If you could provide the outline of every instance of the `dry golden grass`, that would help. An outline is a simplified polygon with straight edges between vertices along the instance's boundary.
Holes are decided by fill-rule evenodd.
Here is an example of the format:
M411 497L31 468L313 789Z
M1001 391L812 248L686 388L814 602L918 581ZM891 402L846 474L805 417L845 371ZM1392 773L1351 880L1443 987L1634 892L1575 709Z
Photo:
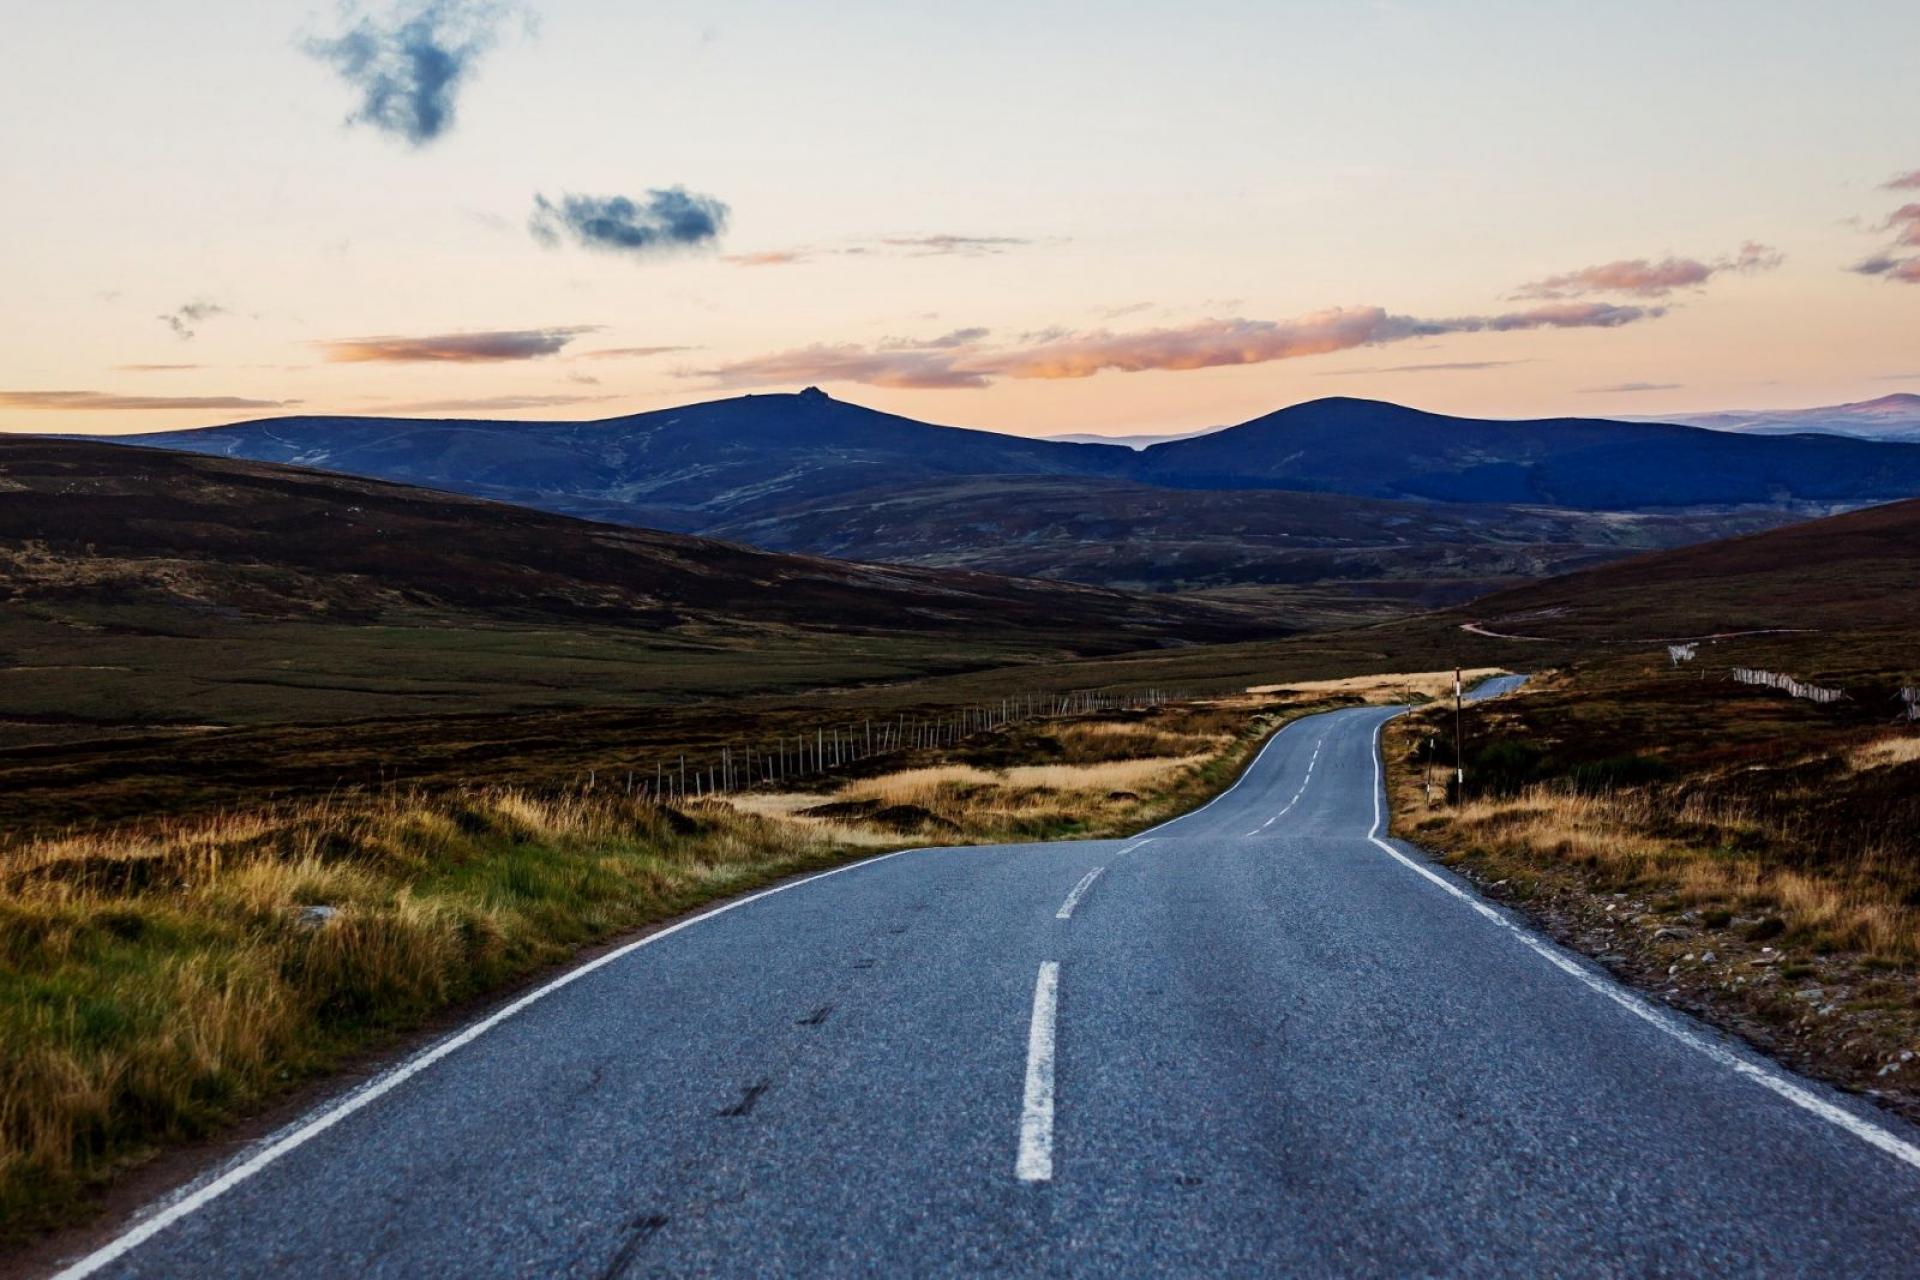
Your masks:
M1647 793L1584 794L1537 787L1510 798L1473 800L1451 812L1451 831L1503 863L1536 872L1575 871L1602 888L1625 886L1669 892L1683 907L1778 917L1785 933L1817 951L1855 951L1877 961L1904 964L1920 961L1920 911L1889 891L1892 851L1865 851L1853 868L1813 874L1736 850L1744 837L1760 834L1755 821L1736 807L1711 805L1694 798L1669 811ZM1691 839L1660 834L1670 830L1687 832ZM1711 838L1714 847L1702 848L1702 836Z
M1920 760L1920 733L1906 732L1882 738L1855 749L1848 756L1848 764L1855 772L1900 765Z
M41 840L0 849L0 1163L0 1221L16 1226L134 1149L206 1130L293 1077L319 1069L346 1050L603 936L775 876L843 856L849 834L838 827L776 822L715 805L694 808L695 831L677 830L652 806L609 797L555 797L505 790L435 798L396 795Z
M1179 811L1226 783L1260 737L1241 702L1166 710L1151 724L1072 723L1022 728L1008 738L1008 766L937 765L846 782L834 794L752 793L694 803L677 813L613 792L547 794L504 788L437 794L384 794L0 844L0 1226L15 1234L70 1212L77 1192L146 1149L217 1128L273 1093L446 1006L567 956L583 944L783 875L912 840L1013 840L1069 834L1119 834ZM824 818L800 812L826 803L867 801L870 809Z
M1313 700L1337 697L1356 697L1370 703L1394 703L1408 701L1410 696L1432 699L1451 695L1454 672L1450 670L1370 675L1347 678L1249 687L1247 693L1261 695L1283 694ZM1468 687L1490 676L1508 674L1505 669L1488 667L1463 670L1461 676Z

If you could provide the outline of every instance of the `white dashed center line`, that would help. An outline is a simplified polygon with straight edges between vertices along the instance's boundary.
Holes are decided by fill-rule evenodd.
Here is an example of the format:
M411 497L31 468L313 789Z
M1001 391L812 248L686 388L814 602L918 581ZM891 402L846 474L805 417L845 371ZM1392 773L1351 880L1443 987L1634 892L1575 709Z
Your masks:
M1254 836L1265 830L1291 810L1299 801L1304 794L1311 779L1314 767L1317 762L1324 739L1317 741L1301 784L1299 788L1286 805L1254 830L1244 833L1248 837Z
M1083 897L1103 871L1104 867L1095 867L1084 876L1071 891L1056 914L1058 920L1068 920Z
M1044 1182L1052 1179L1055 1054L1055 1033L1059 963L1048 960L1040 965L1036 981L1030 1023L1024 1098L1015 1171L1018 1179L1024 1182Z

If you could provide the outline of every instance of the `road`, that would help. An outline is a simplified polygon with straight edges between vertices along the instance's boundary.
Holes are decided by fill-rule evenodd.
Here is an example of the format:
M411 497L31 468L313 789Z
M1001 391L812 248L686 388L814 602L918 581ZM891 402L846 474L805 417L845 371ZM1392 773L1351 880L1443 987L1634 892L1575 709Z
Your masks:
M1374 838L1381 795L1374 740L1390 709L1358 708L1295 722L1274 738L1238 785L1212 804L1134 840L909 851L791 884L654 936L513 1005L290 1128L73 1268L109 1276L453 1276L1115 1274L1477 1275L1912 1275L1920 1266L1920 1136L1900 1121L1792 1075L1680 1016L1646 1002L1529 931L1404 846Z

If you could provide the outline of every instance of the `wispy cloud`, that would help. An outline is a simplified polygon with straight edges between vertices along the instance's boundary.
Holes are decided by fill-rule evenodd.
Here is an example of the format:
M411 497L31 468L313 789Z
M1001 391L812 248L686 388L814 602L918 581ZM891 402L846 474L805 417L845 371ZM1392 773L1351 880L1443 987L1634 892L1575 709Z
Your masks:
M679 186L649 191L640 201L624 196L562 195L556 203L539 194L528 227L537 240L552 247L565 238L592 249L635 255L648 255L712 245L724 230L730 213L727 204L713 197L694 194Z
M1681 389L1685 384L1631 381L1616 384L1583 388L1580 392L1592 394L1632 393Z
M507 6L487 0L415 0L400 5L383 19L362 15L341 35L328 39L314 38L303 42L307 53L331 66L359 96L361 102L349 118L420 147L443 135L453 125L457 93L468 80L481 56L493 45Z
M133 363L113 366L117 371L134 372L152 372L198 370L205 366L189 363Z
M665 354L695 350L688 346L662 345L664 346L639 346L604 349L579 353L576 358L589 359L644 358Z
M880 350L948 350L976 345L989 336L990 330L984 327L968 327L953 330L933 338L923 339L897 338L889 339L880 344Z
M723 256L722 260L732 265L750 267L794 265L807 261L814 256L812 251L804 249L788 249L784 250L769 250Z
M1435 362L1384 366L1371 366L1348 369L1320 371L1320 376L1342 376L1456 371L1474 371L1505 367L1534 362L1529 359L1510 359L1504 360Z
M450 363L487 363L525 360L554 355L580 334L596 331L599 326L571 326L539 329L453 333L417 336L386 335L316 342L330 363L388 362L393 363L443 362Z
M452 398L376 405L381 412L398 413L476 412L507 411L554 407L605 401L616 397L606 394L531 394L465 398Z
M189 340L195 337L200 324L206 320L225 313L226 309L222 306L205 300L187 302L171 312L161 314L156 318L166 325L182 340Z
M125 395L96 391L51 390L47 391L0 391L0 407L68 411L197 410L217 410L278 408L301 403L296 400L281 401L225 396L171 396Z
M950 346L812 346L688 372L722 386L748 386L787 382L852 381L887 387L936 388L980 388L998 378L1057 379L1089 377L1101 372L1176 371L1271 362L1447 334L1616 327L1663 315L1663 307L1568 301L1497 314L1431 318L1394 315L1379 307L1340 308L1280 321L1225 319L1125 333L1098 331L1041 336L1039 341L989 349L969 343Z
M1920 246L1920 203L1909 203L1896 210L1887 218L1883 229L1891 230L1896 233L1895 243L1905 246Z
M1752 241L1742 244L1735 253L1711 261L1671 256L1659 259L1625 259L1589 266L1527 283L1518 290L1515 297L1545 299L1566 298L1601 293L1623 293L1641 297L1664 297L1679 289L1702 287L1715 276L1727 272L1749 273L1777 268L1785 258L1778 250Z
M958 255L976 256L1003 252L1032 244L1032 240L1022 237L939 234L935 235L882 237L880 243L887 247L906 250L916 256L935 256Z
M1853 273L1904 284L1920 284L1920 254L1903 253L1907 249L1920 248L1920 203L1907 203L1891 212L1878 225L1878 230L1893 233L1891 245L1849 265L1846 269ZM1920 189L1920 169L1897 176L1882 184L1882 189L1893 190Z
M910 236L885 236L874 240L838 245L802 245L727 255L723 260L731 265L753 267L796 265L832 257L862 257L880 255L916 257L951 256L983 256L1005 252L1039 243L1028 237L986 235L933 234Z
M1902 283L1920 284L1920 256L1901 257L1885 252L1878 252L1853 264L1848 269L1855 273Z

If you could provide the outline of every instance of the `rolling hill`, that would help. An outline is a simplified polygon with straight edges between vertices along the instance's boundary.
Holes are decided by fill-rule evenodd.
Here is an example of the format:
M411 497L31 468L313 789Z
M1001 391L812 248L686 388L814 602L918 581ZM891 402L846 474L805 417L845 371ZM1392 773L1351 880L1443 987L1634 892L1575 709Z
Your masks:
M449 712L486 706L618 705L905 678L1071 654L1110 653L1277 633L1274 621L1227 607L955 570L859 565L577 520L514 506L295 468L85 442L0 439L0 714L18 742L131 725L231 724Z
M972 477L835 496L771 514L710 525L714 535L776 550L806 550L858 560L948 567L1103 584L1131 590L1193 592L1239 587L1339 588L1359 598L1372 595L1441 606L1519 580L1536 578L1644 551L1782 523L1787 514L1763 510L1708 515L1600 513L1494 504L1440 504L1275 490L1193 491L1073 477Z
M8 493L0 509L0 590L13 605L110 600L261 617L337 618L361 623L402 616L603 623L652 631L679 627L762 628L772 624L847 633L1058 634L1070 647L1126 648L1170 638L1230 638L1250 631L1240 619L1210 607L980 573L865 565L772 553L723 542L586 522L514 506L299 469L157 452L137 454L98 444L23 439L0 442L0 473Z
M1920 627L1920 599L1912 589L1920 577L1920 501L1905 501L1745 536L1656 553L1488 595L1462 612L1490 630L1565 641L1658 642L1666 638L1747 633L1838 637L1873 632L1904 646L1915 674L1920 675L1920 644L1911 639Z

